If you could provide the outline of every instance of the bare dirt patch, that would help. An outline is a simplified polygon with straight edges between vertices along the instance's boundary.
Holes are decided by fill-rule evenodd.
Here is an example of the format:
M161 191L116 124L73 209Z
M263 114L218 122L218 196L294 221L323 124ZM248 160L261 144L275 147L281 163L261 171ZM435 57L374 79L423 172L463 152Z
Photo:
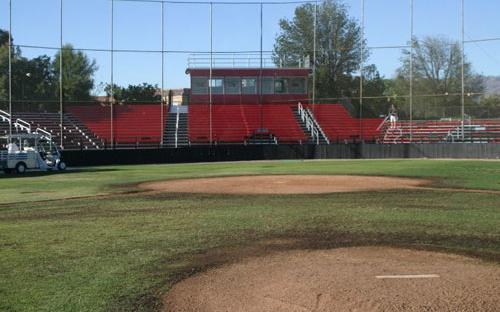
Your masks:
M165 311L304 311L495 311L500 305L500 266L461 256L434 252L382 247L357 247L326 250L299 250L278 252L265 256L250 258L196 275L175 285L164 298ZM421 277L402 278L401 275L416 275Z
M245 176L187 179L143 183L139 186L145 189L164 192L181 193L201 193L224 194L315 194L341 192L353 192L416 188L430 184L429 180L404 178L372 176L318 175L272 175L268 176Z

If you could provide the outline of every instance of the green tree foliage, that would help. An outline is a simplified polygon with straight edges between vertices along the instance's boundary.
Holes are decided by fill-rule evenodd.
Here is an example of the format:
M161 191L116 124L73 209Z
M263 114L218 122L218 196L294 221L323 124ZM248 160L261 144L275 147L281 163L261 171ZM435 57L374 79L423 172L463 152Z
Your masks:
M53 97L54 82L50 57L44 55L31 59L22 56L20 49L12 47L12 98L15 103L17 109L22 109L28 100L47 100ZM9 59L8 42L9 35L7 31L0 30L0 98L7 100L9 84L8 79L8 67Z
M23 57L16 59L13 65L13 91L14 99L23 101L30 100L47 100L54 99L54 89L58 87L51 68L51 58L45 55L43 55L32 59L28 59Z
M9 49L9 35L8 31L0 29L0 101L6 101L8 98L8 71ZM18 54L20 55L20 51L12 48L12 55L13 59L17 58Z
M31 59L22 56L20 49L12 47L12 97L17 110L31 110L35 109L46 110L55 109L59 96L59 71L60 53L57 53L53 59L46 55L41 56ZM94 86L93 76L97 68L95 61L91 60L82 52L75 52L70 44L63 47L63 75L64 101L84 101L91 100L91 92ZM6 101L8 97L8 59L8 32L0 29L0 100Z
M63 92L65 101L87 101L92 99L91 92L94 86L94 80L93 75L98 68L96 64L95 60L90 60L86 54L81 51L75 51L70 43L63 46L62 53L63 72L62 76L63 82ZM61 54L59 51L55 56L51 66L55 77L59 77L60 67L60 60Z
M158 85L154 85L146 83L136 85L130 85L126 88L115 85L114 84L112 89L111 85L106 85L105 91L108 97L112 96L111 95L111 91L113 91L113 96L115 100L120 103L146 103L157 102L161 101L161 96Z
M348 16L347 8L343 3L333 0L326 0L317 6L317 20L316 59L313 59L314 41L314 4L308 3L296 8L294 16L291 20L281 19L279 23L281 32L275 40L273 58L275 63L280 66L298 66L307 59L316 64L317 97L322 98L330 98L353 97L359 96L359 77L352 77L359 69L361 54L361 29L356 20ZM374 65L365 67L366 75L365 79L371 93L383 92L384 84ZM363 56L366 61L369 55L366 49ZM372 77L375 81L371 81Z
M477 118L500 118L500 95L496 94L491 94L489 95L480 97L475 99L474 103L472 107L466 107L466 114L472 117Z
M413 113L416 118L456 117L460 116L462 76L461 72L462 54L459 43L443 37L426 37L422 40L413 39L413 80L414 98ZM410 51L405 49L401 60L403 65L398 69L396 79L385 93L394 96L408 95L410 86ZM480 93L484 91L483 81L481 77L473 72L471 63L465 58L464 63L465 93ZM402 106L408 101L402 97L395 101ZM466 105L474 105L472 97L468 97Z

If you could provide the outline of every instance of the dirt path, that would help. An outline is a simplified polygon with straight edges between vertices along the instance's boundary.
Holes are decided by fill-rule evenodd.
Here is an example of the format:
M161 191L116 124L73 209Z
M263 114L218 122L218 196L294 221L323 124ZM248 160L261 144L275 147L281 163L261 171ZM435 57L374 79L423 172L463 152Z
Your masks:
M279 252L266 256L251 258L200 274L176 284L170 292L164 297L165 311L246 311L251 312L276 311L280 312L305 311L496 311L500 305L500 266L461 256L432 252L380 247L360 247L328 250L294 251Z
M139 186L143 188L156 191L179 193L207 193L230 194L314 194L340 192L352 192L416 188L430 184L429 180L404 178L372 176L314 175L271 175L269 176L246 176L186 179L144 183Z

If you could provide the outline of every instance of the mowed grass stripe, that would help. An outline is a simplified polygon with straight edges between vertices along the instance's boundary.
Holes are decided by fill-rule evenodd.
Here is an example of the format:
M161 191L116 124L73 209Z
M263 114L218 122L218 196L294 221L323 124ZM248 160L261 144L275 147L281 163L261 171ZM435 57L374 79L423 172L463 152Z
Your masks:
M268 240L290 240L298 242L299 247L322 248L342 246L379 244L442 250L474 255L500 263L500 195L438 191L405 190L399 191L315 195L254 196L183 194L139 194L117 195L101 198L72 199L1 205L0 211L0 311L153 311L159 308L159 298L174 282L203 268L196 259L214 248L241 247ZM183 175L190 177L263 173L271 167L274 173L285 173L280 165L295 167L288 173L325 174L329 164L339 173L363 174L364 162L323 162L264 162L239 164L187 165L160 166L158 170L165 176ZM446 177L442 169L431 169L443 175L433 177L449 186L496 189L492 176L495 162L419 161L394 162L397 170L385 161L372 161L370 170L398 176L413 176L426 163L443 165L454 170L457 164L472 164L476 171L474 178L458 179L455 171ZM94 183L105 185L113 192L118 185L163 178L150 174L154 166L114 167L115 179L97 174ZM35 190L40 180L64 179L87 175L91 172L79 172L60 176L54 175L23 178L13 180L38 181L30 187ZM62 185L61 195L69 193ZM67 189L75 188L66 181ZM10 179L0 179L3 184Z
M131 191L136 191L135 185L142 182L184 178L266 174L336 174L359 175L377 175L428 178L434 180L434 186L480 189L500 190L500 161L477 161L411 160L398 160L308 161L286 160L287 161L220 163L124 166L114 166L83 168L64 173L46 174L36 173L22 177L11 177L0 173L0 204L24 201L36 201L117 193Z

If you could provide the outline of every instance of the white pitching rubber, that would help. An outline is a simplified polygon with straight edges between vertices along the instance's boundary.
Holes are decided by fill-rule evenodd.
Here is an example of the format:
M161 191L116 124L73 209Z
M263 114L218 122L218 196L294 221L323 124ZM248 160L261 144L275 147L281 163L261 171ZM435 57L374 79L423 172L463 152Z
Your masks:
M387 275L375 276L375 278L380 279L409 279L428 278L439 278L440 276L436 274L423 274L419 275Z

